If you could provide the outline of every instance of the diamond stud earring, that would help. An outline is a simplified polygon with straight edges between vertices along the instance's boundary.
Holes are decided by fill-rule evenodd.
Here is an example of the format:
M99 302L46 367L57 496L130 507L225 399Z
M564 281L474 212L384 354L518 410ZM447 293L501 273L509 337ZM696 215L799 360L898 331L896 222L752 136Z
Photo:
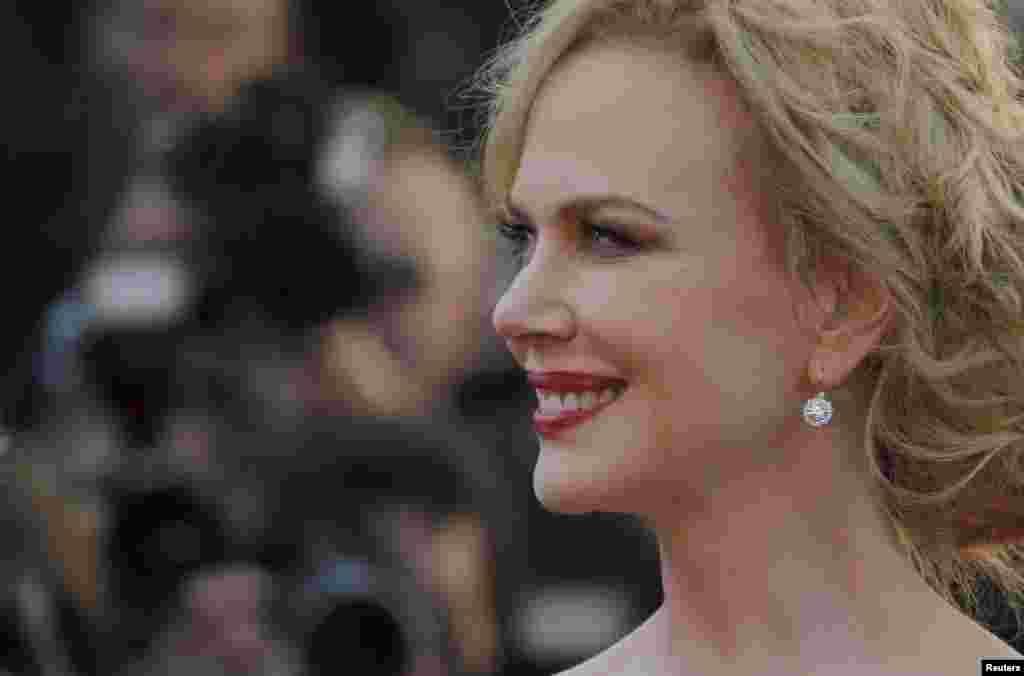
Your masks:
M833 408L831 402L826 399L824 391L819 391L815 397L805 401L802 411L804 421L809 425L813 427L819 427L828 423L831 419L833 412Z
M804 403L803 410L803 417L806 423L813 427L819 427L829 423L833 412L832 404L825 398L825 392L820 392L813 398L809 399Z

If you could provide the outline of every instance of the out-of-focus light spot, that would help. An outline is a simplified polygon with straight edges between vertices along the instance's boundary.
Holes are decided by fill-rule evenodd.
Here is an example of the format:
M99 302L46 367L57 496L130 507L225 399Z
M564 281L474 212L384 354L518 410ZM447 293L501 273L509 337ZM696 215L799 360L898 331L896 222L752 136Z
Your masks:
M21 608L30 619L33 624L38 627L47 624L49 617L49 596L43 584L33 577L29 576L21 580L16 587L16 594Z
M374 161L383 143L386 131L378 114L368 109L357 109L346 114L340 113L334 131L323 144L316 166L316 182L321 190L344 203L350 200L352 193L365 190L370 179Z
M134 180L130 186L115 218L115 231L119 238L133 242L163 241L167 242L183 240L191 236L191 228L186 211L173 196L163 178L144 176ZM153 135L167 134L167 139L150 139L155 143L173 144L173 140L170 136L177 132L178 121L171 118L161 118L159 122L155 121L149 126ZM156 129L165 124L165 129Z
M320 567L317 577L307 582L304 588L306 594L316 597L328 594L346 595L367 593L374 583L373 571L367 562L360 559L338 558L323 563Z
M529 600L520 611L518 619L518 635L522 651L534 659L545 662L574 660L588 658L609 646L629 632L630 605L626 596L620 591L608 587L593 585L548 587Z
M171 258L160 255L124 256L103 262L96 266L84 284L84 294L88 302L95 308L97 316L101 321L118 324L152 324L163 323L173 319L184 310L190 293L189 285L190 279L183 264Z
M58 390L73 384L74 378L71 357L81 336L96 316L93 308L79 299L75 291L69 291L59 300L52 304L47 311L46 331L43 343L43 350L37 357L37 374L43 384L51 390Z

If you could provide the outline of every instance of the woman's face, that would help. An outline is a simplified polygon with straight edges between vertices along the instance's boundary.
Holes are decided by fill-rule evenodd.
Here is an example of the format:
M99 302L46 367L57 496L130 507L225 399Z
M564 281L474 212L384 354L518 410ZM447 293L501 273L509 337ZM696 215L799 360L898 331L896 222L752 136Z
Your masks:
M519 363L530 372L557 371L592 373L626 380L623 396L592 418L552 439L543 438L534 480L536 494L547 508L566 512L615 511L641 513L702 499L730 478L783 462L785 439L801 432L800 405L808 395L802 380L813 345L794 314L794 287L784 270L782 229L767 221L763 200L768 188L755 175L757 163L737 163L736 154L752 120L740 107L734 84L666 52L634 46L589 46L562 60L538 92L526 130L521 161L508 200L520 213L511 212L510 222L527 226L523 267L494 310L493 324ZM574 200L612 195L625 197L663 215L664 221L638 206L572 207Z

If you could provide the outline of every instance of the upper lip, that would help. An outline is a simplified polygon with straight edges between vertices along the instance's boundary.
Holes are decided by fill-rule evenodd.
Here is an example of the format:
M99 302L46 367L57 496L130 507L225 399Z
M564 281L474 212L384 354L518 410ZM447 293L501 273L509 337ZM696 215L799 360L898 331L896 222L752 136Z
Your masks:
M528 372L528 381L530 385L538 389L560 392L571 392L598 389L613 385L625 386L625 380L618 378L585 373L560 371Z

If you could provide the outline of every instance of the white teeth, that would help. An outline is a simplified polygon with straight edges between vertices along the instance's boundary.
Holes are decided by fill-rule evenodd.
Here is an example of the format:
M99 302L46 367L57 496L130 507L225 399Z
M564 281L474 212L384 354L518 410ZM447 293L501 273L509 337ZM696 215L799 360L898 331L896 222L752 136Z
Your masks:
M567 411L586 410L609 403L620 396L624 388L617 386L611 386L598 391L591 391L562 393L537 390L540 412L545 415L556 415Z
M558 393L547 393L539 391L537 392L540 408L544 413L558 414L562 409L562 400Z

